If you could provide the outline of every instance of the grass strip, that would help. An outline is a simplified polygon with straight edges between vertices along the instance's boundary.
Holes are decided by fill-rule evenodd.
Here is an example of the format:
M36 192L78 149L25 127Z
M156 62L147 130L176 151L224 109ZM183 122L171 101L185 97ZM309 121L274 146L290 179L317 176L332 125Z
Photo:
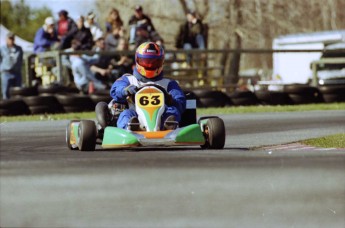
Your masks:
M315 138L302 141L302 143L308 145L317 147L328 148L344 148L345 150L345 133L340 133L342 134L337 134L323 137L319 138Z
M345 103L334 103L326 104L321 104L292 105L274 106L265 105L249 106L232 106L220 108L197 108L197 115L218 115L227 114L250 113L275 112L284 112L305 111L328 110L345 110ZM81 119L95 119L95 112L84 112L82 113L74 113L52 114L31 115L15 116L0 116L0 122L32 121L62 120L65 119L71 120L74 119L78 120Z

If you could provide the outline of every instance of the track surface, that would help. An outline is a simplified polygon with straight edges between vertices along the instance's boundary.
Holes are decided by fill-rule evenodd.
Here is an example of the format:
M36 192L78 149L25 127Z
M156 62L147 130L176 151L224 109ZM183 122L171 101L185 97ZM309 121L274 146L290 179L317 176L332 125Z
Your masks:
M226 124L227 136L226 148L222 150L201 150L197 148L165 148L137 150L100 151L89 153L68 150L65 145L65 127L68 121L13 123L1 123L0 227L341 227L345 227L345 150L320 151L311 149L291 150L272 150L260 146L283 144L303 139L345 132L345 111L316 111L314 112L247 114L222 116Z

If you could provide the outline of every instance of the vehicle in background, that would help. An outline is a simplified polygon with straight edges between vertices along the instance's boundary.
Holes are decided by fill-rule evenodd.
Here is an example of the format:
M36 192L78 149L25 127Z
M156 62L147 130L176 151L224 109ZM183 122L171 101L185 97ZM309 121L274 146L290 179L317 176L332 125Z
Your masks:
M278 84L310 84L314 86L321 84L325 84L331 80L344 77L345 55L345 30L337 30L333 31L328 31L309 33L293 34L282 36L280 36L273 40L273 50L314 50L316 51L302 52L275 52L273 55L273 73L271 85ZM319 52L316 50L325 50ZM332 82L340 82L336 80ZM270 82L266 82L267 85Z

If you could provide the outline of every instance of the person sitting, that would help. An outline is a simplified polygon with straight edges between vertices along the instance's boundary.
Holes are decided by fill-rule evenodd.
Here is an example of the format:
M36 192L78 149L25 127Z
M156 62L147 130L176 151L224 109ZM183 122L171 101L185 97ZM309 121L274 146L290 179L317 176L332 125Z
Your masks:
M134 48L132 44L131 50L135 49L145 42L154 42L161 46L163 45L163 40L159 34L155 31L153 31L149 32L149 31L146 24L141 24L137 26L136 31L136 35L135 37Z
M116 8L112 8L107 18L106 25L105 23L106 28L106 32L108 33L112 33L113 30L116 26L118 28L123 26L123 22L120 16L119 12Z
M71 42L75 33L77 32L78 28L75 22L68 16L68 12L66 10L62 10L58 12L59 18L57 25L58 38L60 39L60 47L59 47L61 50L66 49L71 47Z
M73 38L79 41L81 45L80 48L80 50L91 50L93 46L93 37L89 28L86 28L84 25L84 20L85 20L83 16L80 16L77 21L77 25L78 29L74 35Z
M44 25L40 28L37 31L34 38L34 53L38 53L48 51L57 43L59 42L58 36L54 26L54 19L51 17L47 17L45 20Z
M132 70L134 60L134 56L122 55L116 55L114 59L111 62L113 68L112 73L112 74L116 79L123 75L124 74L128 73L132 73L133 69ZM120 38L119 41L117 48L117 51L128 51L128 43L126 39L124 38Z
M102 36L103 36L103 32L100 26L95 20L96 20L96 16L93 12L89 12L87 16L87 19L84 24L85 27L90 29L94 42L96 38Z
M125 74L114 82L110 90L110 94L114 102L121 104L126 104L127 102L126 97L133 95L137 92L138 87L149 84L154 84L162 86L167 91L169 95L165 110L162 116L162 124L161 129L170 130L177 128L176 124L171 125L172 122L179 122L181 119L181 115L184 111L186 107L186 99L184 93L175 80L164 78L163 72L164 54L164 49L160 46L153 42L145 42L138 47L135 54L135 66L133 71L133 75L129 74ZM117 127L134 131L139 129L138 115L134 109L124 109L119 116L117 122Z
M131 44L135 43L136 39L136 35L138 34L136 32L137 28L141 25L145 25L141 28L145 28L149 34L154 31L156 31L155 28L152 23L151 18L147 15L143 13L143 9L142 6L138 5L135 8L135 13L131 17L129 20L130 32L129 43Z
M87 59L80 55L76 54L69 56L69 59L71 66L74 82L76 86L82 93L86 94L91 92L93 91L89 91L90 84L92 84L93 85L95 90L103 90L107 88L105 84L104 84L94 76L94 74L90 69L90 63ZM66 51L71 51L71 52L80 50L81 46L81 42L73 38L72 43L72 47L68 50Z
M105 38L105 42L106 50L109 51L113 51L117 50L118 42L119 44L119 39L124 37L125 35L125 31L123 27L113 27L113 29L112 33L107 34Z

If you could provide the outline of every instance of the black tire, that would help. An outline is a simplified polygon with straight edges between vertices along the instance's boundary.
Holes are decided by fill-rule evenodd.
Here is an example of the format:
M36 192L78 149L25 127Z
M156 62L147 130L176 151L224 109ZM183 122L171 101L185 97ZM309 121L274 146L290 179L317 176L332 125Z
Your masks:
M66 91L65 87L64 87L60 85L55 85L43 86L39 85L41 86L38 86L38 93L41 94L53 94L62 93Z
M10 116L11 114L10 110L4 109L0 109L0 116Z
M79 125L78 130L79 139L77 144L80 151L93 151L95 150L96 142L96 134L97 136L96 127L94 121L88 120L82 120Z
M28 107L24 101L20 98L11 98L7 100L0 100L0 109L1 109L7 110L7 115L21 115L30 114L30 109L29 111Z
M29 106L29 110L30 109L32 114L49 113L59 113L63 112L63 108L62 107L58 101L55 96L49 95L42 95L40 96L36 96L24 97L23 99L25 103ZM48 108L43 108L43 106L45 106Z
M37 87L11 87L10 90L10 96L13 97L32 96L34 96L38 95L38 92Z
M219 118L211 118L209 119L208 119L206 124L204 127L204 132L205 140L206 140L205 144L201 146L201 148L206 149L223 149L225 144L225 137L226 135L225 130L225 126L223 120Z
M31 114L40 114L53 113L53 112L50 107L45 105L40 105L42 106L29 106L29 107Z
M76 106L64 106L63 108L65 113L81 112L92 111L93 109L92 107Z
M76 122L80 122L77 120L71 120L66 127L66 141L67 147L71 150L76 150L79 148L73 148L71 144L70 143L70 136L71 130L70 128L72 123Z
M337 102L344 102L345 100L345 85L329 85L325 86L320 86L319 89L322 95L324 102L328 103Z
M261 103L265 105L285 105L290 104L292 103L287 93L279 91L273 91L257 90L259 91L255 91L255 94L258 99L260 102Z
M95 105L96 105L100 102L104 102L109 103L112 99L109 94L107 95L101 95L95 94L91 94L90 97L94 104Z
M259 104L259 101L253 92L249 91L237 91L229 95L229 96L233 104L239 106L255 105Z
M75 106L82 105L88 106L93 105L93 103L91 99L88 95L68 94L60 94L55 96L58 99L59 103L63 105L64 106L72 106L77 105Z
M317 103L322 102L322 97L320 92L317 88L306 85L302 85L295 84L291 85L286 85L284 88L284 92L288 93L290 99L291 99L293 104L304 104Z
M111 119L109 110L108 105L107 103L103 102L99 102L96 106L95 108L96 116L97 123L103 128L101 129L105 129L109 124L110 119Z

